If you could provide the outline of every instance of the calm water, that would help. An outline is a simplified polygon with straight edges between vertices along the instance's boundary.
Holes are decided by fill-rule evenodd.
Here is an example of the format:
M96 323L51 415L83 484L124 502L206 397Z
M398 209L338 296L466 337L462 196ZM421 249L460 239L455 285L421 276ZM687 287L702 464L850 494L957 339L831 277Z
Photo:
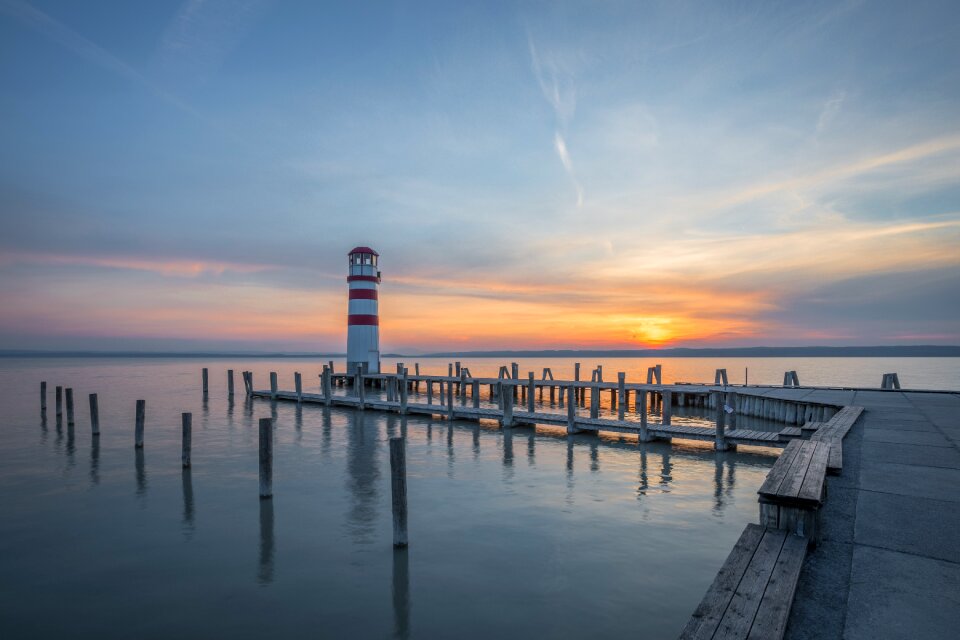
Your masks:
M0 637L288 637L620 637L675 638L747 522L757 520L756 492L774 458L761 451L718 453L699 445L637 444L635 438L567 436L556 429L514 429L511 436L492 426L330 409L225 399L225 369L252 370L265 387L271 369L280 372L282 387L291 387L293 370L301 370L310 385L321 364L307 361L85 360L0 360L0 496L5 511L0 523ZM391 542L388 436L406 433L411 548L395 554ZM257 498L257 418L276 416L273 501ZM73 429L55 422L53 386L74 387L78 422ZM193 470L180 470L180 417L182 410L194 413ZM132 448L135 399L147 401L146 447L140 453ZM99 392L102 436L90 437L87 393ZM665 363L665 379L703 379L702 371ZM647 363L610 361L604 371L626 370L638 378ZM211 395L206 403L199 394L199 368L211 368ZM48 417L40 420L39 380L48 381ZM467 362L474 374L494 374L499 362ZM521 368L552 366L557 377L568 375L564 365L529 361ZM446 363L424 361L424 370L439 373ZM890 368L870 359L875 372ZM901 380L910 370L898 362Z

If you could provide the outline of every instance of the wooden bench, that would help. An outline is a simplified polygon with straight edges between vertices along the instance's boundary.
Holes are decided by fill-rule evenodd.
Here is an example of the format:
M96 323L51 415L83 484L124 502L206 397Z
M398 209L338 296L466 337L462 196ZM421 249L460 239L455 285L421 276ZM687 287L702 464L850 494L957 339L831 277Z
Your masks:
M809 440L792 440L784 449L759 490L760 522L764 526L782 529L810 539L811 545L819 542L819 528L820 508L826 496L826 470L831 444Z
M807 550L807 540L783 530L766 528L749 523L680 636L681 640L704 639L729 640L740 639L777 640L783 637L803 561Z
M842 471L842 440L863 411L863 407L846 406L829 421L815 431L811 437L811 441L825 442L831 446L828 460L827 471L834 476Z

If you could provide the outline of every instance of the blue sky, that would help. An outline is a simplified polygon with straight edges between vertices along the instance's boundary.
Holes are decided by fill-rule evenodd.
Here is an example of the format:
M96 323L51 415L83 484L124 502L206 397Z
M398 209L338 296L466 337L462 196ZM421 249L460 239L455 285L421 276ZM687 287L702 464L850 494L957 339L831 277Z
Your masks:
M713 3L686 2L344 3L196 0L181 2L0 2L0 214L5 232L0 240L0 347L342 349L345 332L345 253L356 244L373 245L383 255L382 340L385 349L687 345L959 343L960 333L960 37L956 2Z

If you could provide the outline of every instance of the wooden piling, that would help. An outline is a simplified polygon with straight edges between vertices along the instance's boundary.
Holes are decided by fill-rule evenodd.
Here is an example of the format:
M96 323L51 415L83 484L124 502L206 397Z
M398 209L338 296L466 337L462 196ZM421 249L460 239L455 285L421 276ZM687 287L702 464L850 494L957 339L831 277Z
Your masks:
M191 468L192 429L192 413L184 412L182 415L182 468Z
M459 391L460 399L461 403L465 403L466 397L466 370L462 368L458 374L460 379L459 386Z
M144 444L145 403L145 400L141 399L136 401L135 428L135 448L143 448Z
M574 366L574 382L580 382L580 369L581 363L575 361ZM578 402L580 397L582 393L582 389L580 389L576 386L574 386L574 395L570 397L570 401Z
M474 379L472 383L472 402L473 408L479 408L480 404L480 384L478 379Z
M578 430L576 426L576 403L572 401L567 402L567 433L570 434L576 433ZM569 385L568 388L569 389L568 396L571 400L574 398L575 389L573 385ZM561 386L561 403L563 398L564 388Z
M228 398L234 398L234 373L233 369L228 369L227 374Z
M426 382L427 398L427 404L432 406L433 402L433 381L428 379Z
M718 451L726 451L728 447L725 438L725 418L726 414L724 408L724 404L721 398L721 392L715 392L714 396L716 405L716 425L715 448Z
M735 430L737 426L737 394L733 392L727 392L726 397L726 405L731 408L732 411L728 414L728 419L730 430Z
M273 451L273 422L271 418L261 418L259 421L259 498L266 499L272 498L272 473Z
M365 391L364 386L364 380L359 367L358 367L354 375L354 385L358 402L358 409L364 410Z
M208 395L208 368L202 368L202 392L205 399Z
M618 385L617 392L618 396L617 401L618 419L622 421L625 419L626 403L625 376L625 372L618 372Z
M596 419L599 417L599 388L597 384L592 384L590 388L590 419Z
M400 394L400 415L407 415L409 386L408 383L408 370L403 367L401 384L399 392Z
M535 379L534 372L530 371L528 375L527 410L531 413L535 413Z
M89 394L89 402L90 418L92 435L97 436L100 434L99 423L98 398L97 393Z
M74 417L73 388L66 388L66 401L67 423L69 427L75 424Z
M45 413L47 408L47 398L46 400L47 392L47 385L46 381L42 381L40 387L40 400L41 412Z
M300 372L295 372L295 384L296 398L298 403L302 403L302 377Z
M446 396L448 419L452 421L454 418L454 406L453 383L448 381L446 387Z
M405 453L405 440L401 437L391 437L390 442L390 454L392 501L393 529L393 546L400 548L408 546L406 470Z
M667 425L671 425L672 418L672 414L673 392L669 390L661 390L662 406L661 412L662 420L662 424Z
M513 393L503 393L502 382L498 383L498 395L501 397L503 406L503 415L501 423L503 427L513 427L513 408L514 404Z
M56 386L55 391L55 407L56 415L59 419L62 415L63 393L63 386Z
M325 365L322 372L321 377L322 391L324 399L324 404L329 407L332 403L332 371L328 365Z
M278 390L277 373L275 372L270 372L270 396L272 400L276 400Z
M652 439L649 434L648 427L647 402L647 390L638 390L635 405L640 418L640 427L639 442L648 442Z

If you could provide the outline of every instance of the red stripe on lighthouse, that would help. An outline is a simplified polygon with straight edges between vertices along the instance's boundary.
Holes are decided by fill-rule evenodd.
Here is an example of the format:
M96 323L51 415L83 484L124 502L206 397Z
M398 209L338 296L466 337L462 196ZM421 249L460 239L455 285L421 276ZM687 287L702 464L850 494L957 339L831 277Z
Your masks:
M349 299L361 299L378 300L378 293L376 289L351 289L349 292Z
M377 315L357 314L350 314L348 317L348 325L358 325L379 326L379 319Z

